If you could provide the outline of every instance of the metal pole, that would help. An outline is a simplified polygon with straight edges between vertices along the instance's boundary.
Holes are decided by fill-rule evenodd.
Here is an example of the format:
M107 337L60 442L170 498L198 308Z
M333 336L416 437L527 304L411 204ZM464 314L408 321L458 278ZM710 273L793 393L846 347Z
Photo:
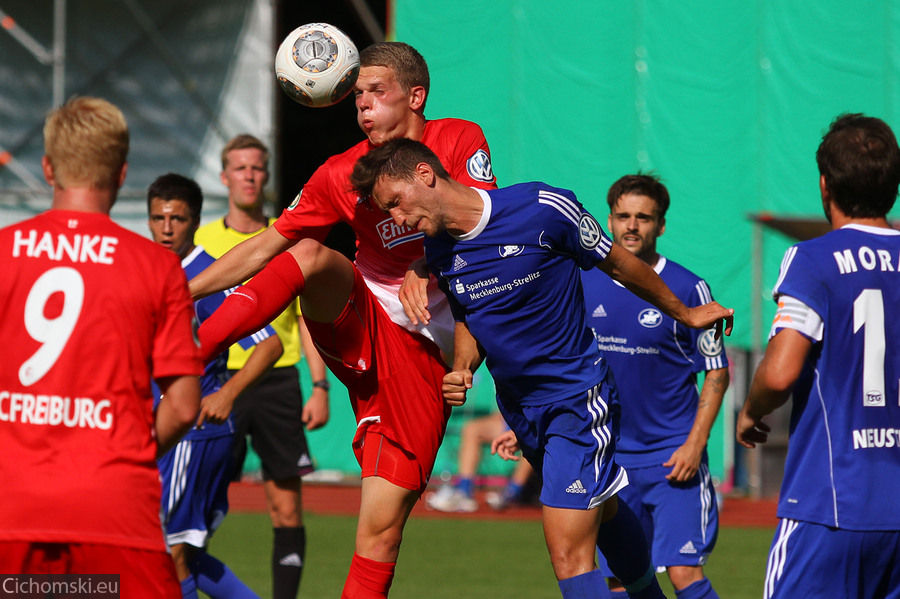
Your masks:
M66 52L66 22L67 0L54 0L53 69L52 99L54 108L60 106L64 102L65 96Z

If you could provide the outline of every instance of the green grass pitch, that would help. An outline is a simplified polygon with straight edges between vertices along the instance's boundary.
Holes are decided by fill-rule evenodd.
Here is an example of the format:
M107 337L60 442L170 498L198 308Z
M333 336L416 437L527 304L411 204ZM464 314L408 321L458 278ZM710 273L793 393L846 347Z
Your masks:
M391 593L391 599L459 599L500 598L559 599L560 594L548 560L540 521L440 519L414 519L407 525L399 562ZM766 558L773 530L748 528L722 528L714 551L705 570L719 595L731 599L757 599L761 596ZM300 597L339 597L353 552L356 518L352 516L332 516L305 514L309 548L301 588ZM270 558L272 534L267 514L231 513L212 540L210 552L223 561L262 597L270 596ZM668 597L675 595L663 574L660 581Z

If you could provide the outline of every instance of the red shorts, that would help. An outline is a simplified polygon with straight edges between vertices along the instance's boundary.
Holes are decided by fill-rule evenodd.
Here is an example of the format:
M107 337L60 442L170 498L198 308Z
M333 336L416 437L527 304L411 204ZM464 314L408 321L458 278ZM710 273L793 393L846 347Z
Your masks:
M0 541L0 572L18 574L85 575L78 577L81 583L83 578L94 584L102 581L95 575L110 574L119 574L119 595L110 594L125 599L153 599L181 597L181 589L171 556L165 552L109 545L82 543L56 543L17 541Z
M328 367L347 387L358 426L353 445L357 459L363 468L362 476L379 476L403 488L422 491L428 482L450 413L450 407L443 401L442 388L443 377L447 370L436 345L429 340L394 323L367 286L361 274L354 266L355 280L350 299L339 317L332 323L318 323L307 319L308 329ZM390 442L392 459L396 466L389 469L372 470L364 464L363 450L368 432L380 434ZM378 441L382 452L388 450ZM400 462L409 462L407 466L400 467Z

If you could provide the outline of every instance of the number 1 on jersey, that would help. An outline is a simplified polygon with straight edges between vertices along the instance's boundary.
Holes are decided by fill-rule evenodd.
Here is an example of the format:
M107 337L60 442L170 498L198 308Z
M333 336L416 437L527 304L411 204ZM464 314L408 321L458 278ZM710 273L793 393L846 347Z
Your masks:
M858 332L860 328L864 327L863 375L863 398L864 406L885 406L885 399L886 395L884 377L885 339L885 331L883 297L881 289L864 289L854 302L854 333Z

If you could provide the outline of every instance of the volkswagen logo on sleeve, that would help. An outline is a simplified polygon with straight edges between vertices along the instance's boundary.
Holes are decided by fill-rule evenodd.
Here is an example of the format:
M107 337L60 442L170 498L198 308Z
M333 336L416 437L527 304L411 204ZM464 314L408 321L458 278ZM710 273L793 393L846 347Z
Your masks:
M582 214L579 223L579 235L581 246L588 250L591 250L597 247L601 239L600 227L596 220L589 214Z
M715 357L722 353L723 347L722 338L715 339L716 329L708 329L701 334L698 339L698 348L702 355L706 357Z
M490 183L494 181L494 177L490 158L487 153L483 149L479 149L469 158L466 164L467 171L470 177L475 180Z

